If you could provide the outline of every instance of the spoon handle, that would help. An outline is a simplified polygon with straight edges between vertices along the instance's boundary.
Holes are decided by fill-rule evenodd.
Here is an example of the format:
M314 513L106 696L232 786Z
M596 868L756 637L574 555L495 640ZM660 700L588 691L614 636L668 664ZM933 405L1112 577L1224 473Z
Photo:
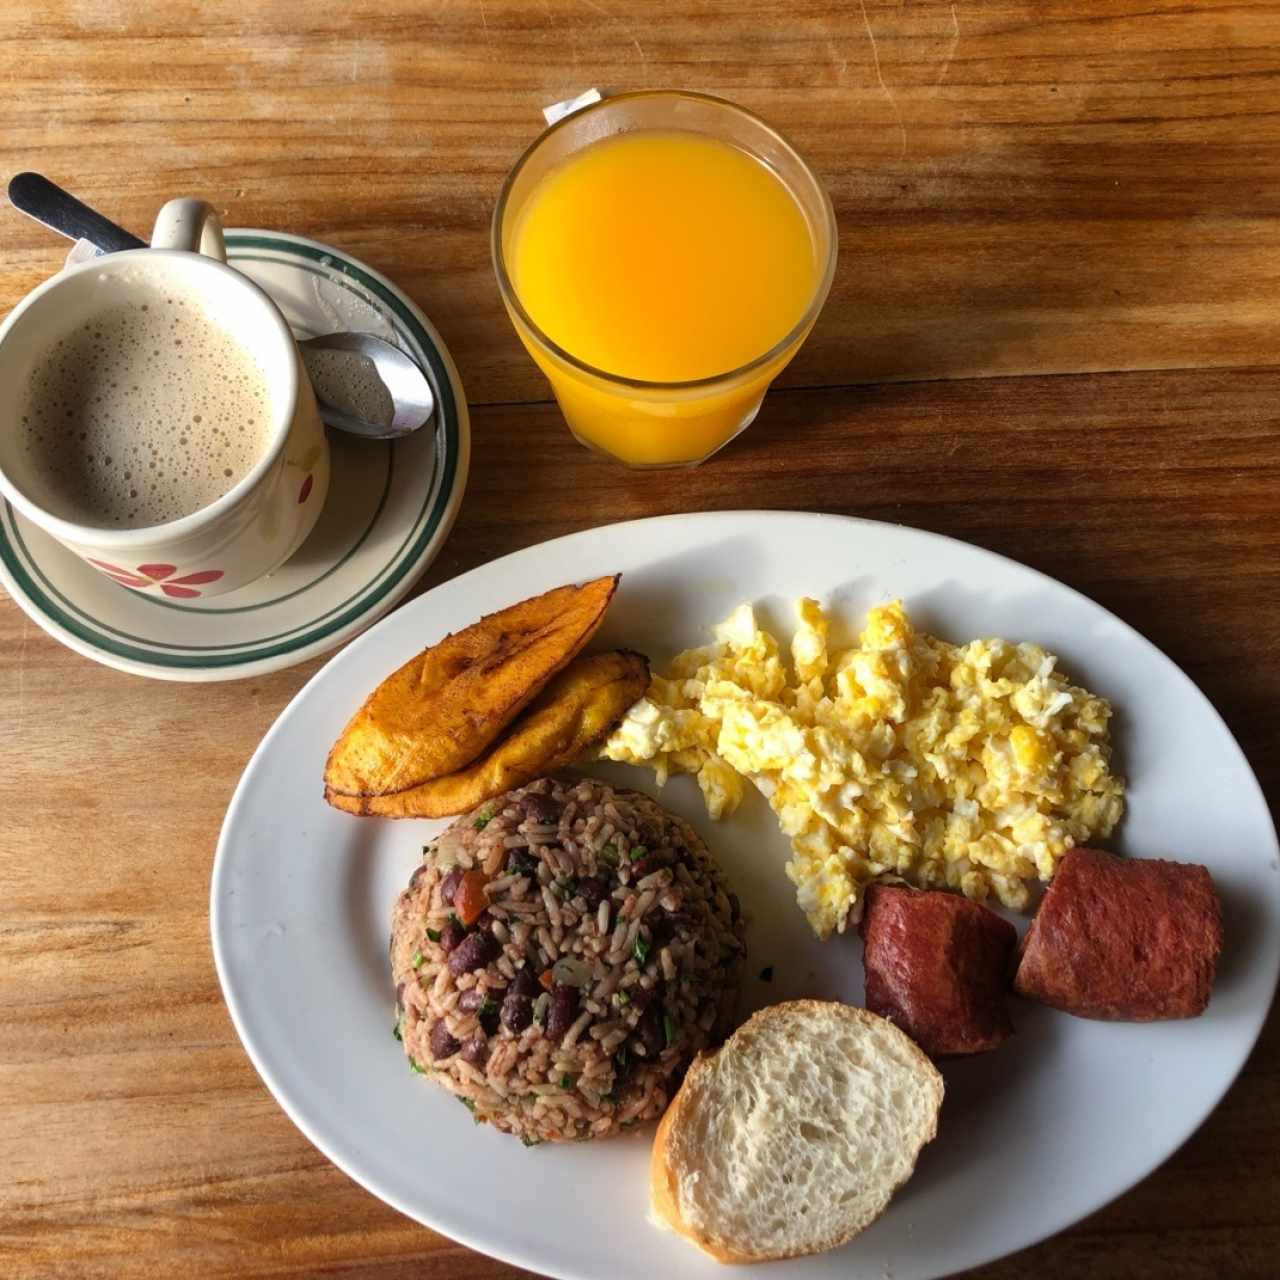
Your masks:
M42 175L34 172L22 172L13 177L8 184L8 196L14 207L56 232L74 240L85 239L106 253L147 247L146 243L87 206Z

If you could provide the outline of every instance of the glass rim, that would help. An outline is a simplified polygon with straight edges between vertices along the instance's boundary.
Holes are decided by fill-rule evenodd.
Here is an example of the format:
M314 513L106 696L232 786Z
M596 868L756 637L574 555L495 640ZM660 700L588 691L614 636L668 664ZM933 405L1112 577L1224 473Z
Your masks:
M694 91L657 89L632 91L610 96L568 115L538 134L522 153L504 179L491 221L491 255L502 299L544 348L574 369L613 385L643 391L693 390L711 387L746 376L778 358L812 326L826 299L834 274L837 256L837 227L834 209L828 190L787 137L753 112L724 98ZM520 299L507 270L502 245L502 225L512 189L522 170L552 134L586 115L617 103L649 98L687 99L714 105L746 118L771 136L809 178L820 197L829 243L825 266L803 315L779 341L752 360L723 372L688 380L660 381L633 378L603 370L575 356L548 336L529 314ZM778 175L790 192L792 185Z

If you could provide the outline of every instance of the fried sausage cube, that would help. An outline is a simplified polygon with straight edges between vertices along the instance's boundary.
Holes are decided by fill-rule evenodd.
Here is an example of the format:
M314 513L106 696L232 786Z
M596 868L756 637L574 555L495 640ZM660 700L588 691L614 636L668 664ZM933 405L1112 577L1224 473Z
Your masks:
M869 888L860 930L863 938L867 1009L896 1023L933 1057L981 1053L995 1048L1013 1033L1005 996L1017 932L1012 925L980 904L949 893L880 885Z
M1103 1020L1148 1021L1194 1017L1203 1013L1209 1000L1222 943L1221 905L1206 867L1161 860L1124 858L1102 851L1076 847L1064 856L1023 942L1014 986L1017 993L1080 1017Z

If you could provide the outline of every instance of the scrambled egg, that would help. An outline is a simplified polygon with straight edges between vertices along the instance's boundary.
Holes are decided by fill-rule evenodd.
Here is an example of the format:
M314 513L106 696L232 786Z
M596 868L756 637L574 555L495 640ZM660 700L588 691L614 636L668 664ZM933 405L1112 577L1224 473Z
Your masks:
M870 609L858 646L833 654L828 646L828 620L817 600L801 599L788 665L775 638L758 627L751 606L743 605L715 630L715 644L679 654L609 737L600 754L609 760L652 765L661 784L673 773L695 774L712 818L728 816L741 803L747 778L766 796L793 848L787 871L814 932L822 938L860 918L863 889L879 876L896 876L919 886L954 888L979 901L993 894L1006 907L1025 908L1031 879L1049 880L1060 857L1073 845L1110 834L1122 814L1124 782L1109 771L1108 702L1068 682L1056 669L1057 658L1035 645L980 638L959 647L915 631L899 601Z

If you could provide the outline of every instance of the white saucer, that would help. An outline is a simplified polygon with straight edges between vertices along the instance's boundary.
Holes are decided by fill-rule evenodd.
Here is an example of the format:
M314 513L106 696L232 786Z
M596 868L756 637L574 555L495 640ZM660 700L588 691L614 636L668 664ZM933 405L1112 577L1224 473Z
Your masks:
M438 405L435 426L393 443L367 442L330 432L333 463L330 493L315 531L289 561L266 579L208 601L175 599L127 590L90 568L5 503L0 503L0 581L35 623L74 650L108 666L150 677L191 682L232 679L283 669L336 647L394 607L434 557L451 528L464 492L469 460L469 429L466 402L454 364L436 331L415 304L386 278L337 249L301 237L263 230L232 230L225 233L229 261L271 293L297 334L307 336L344 329L372 332L389 339L416 358L428 374Z

